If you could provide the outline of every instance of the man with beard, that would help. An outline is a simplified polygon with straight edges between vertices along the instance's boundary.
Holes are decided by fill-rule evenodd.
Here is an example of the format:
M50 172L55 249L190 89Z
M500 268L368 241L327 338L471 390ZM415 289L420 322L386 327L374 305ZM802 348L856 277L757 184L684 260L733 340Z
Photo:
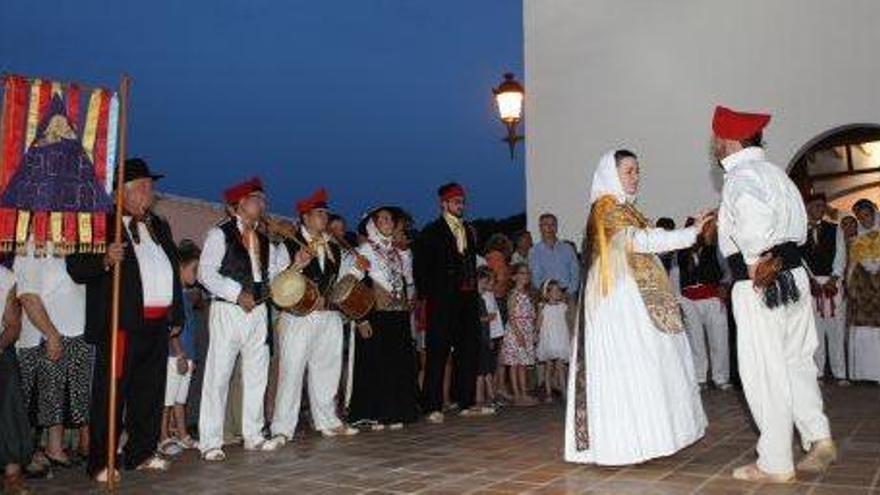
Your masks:
M758 461L733 470L733 478L756 482L789 483L795 480L792 446L793 427L796 423L804 448L810 452L796 465L799 471L822 472L836 459L837 453L823 409L823 402L816 378L816 369L813 357L817 344L814 315L808 296L809 278L802 264L798 246L806 241L807 218L800 192L783 170L767 161L762 145L762 130L770 120L769 115L738 112L718 106L713 119L713 151L724 170L724 183L718 219L719 248L728 259L735 283L732 288L732 304L738 330L738 349L739 369L746 398L760 434L757 446Z
M452 348L455 370L453 377L456 399L464 416L480 414L478 408L474 409L479 339L479 305L476 278L476 240L463 216L465 208L465 190L458 183L448 183L438 189L442 216L424 228L416 242L414 260L414 273L418 296L424 300L428 317L428 327L426 337L427 356L423 393L424 411L429 422L440 423L444 421L443 406L444 370Z

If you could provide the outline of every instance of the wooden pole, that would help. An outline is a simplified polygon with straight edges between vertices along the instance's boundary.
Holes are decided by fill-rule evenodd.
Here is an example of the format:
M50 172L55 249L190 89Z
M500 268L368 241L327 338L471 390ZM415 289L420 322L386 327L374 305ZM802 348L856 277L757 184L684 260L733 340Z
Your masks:
M108 410L108 433L107 486L109 490L114 490L115 484L117 426L116 421L117 404L117 375L116 371L119 365L116 349L118 344L118 327L120 314L121 263L117 263L113 268L110 331L110 378ZM127 114L129 95L130 77L123 75L120 85L120 112L118 124L118 145L116 179L114 234L113 243L118 244L122 242L123 202L124 180L127 137Z

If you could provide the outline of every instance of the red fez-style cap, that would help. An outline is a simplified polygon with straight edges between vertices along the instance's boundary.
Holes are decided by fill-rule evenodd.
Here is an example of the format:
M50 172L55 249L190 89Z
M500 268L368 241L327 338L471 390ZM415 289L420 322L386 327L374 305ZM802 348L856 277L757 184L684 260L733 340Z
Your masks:
M450 200L454 198L465 197L465 191L463 187L459 184L455 183L451 183L444 186L440 188L439 193L440 199L444 201Z
M296 209L299 215L303 215L312 211L319 209L328 209L328 195L325 189L321 188L315 192L309 197L299 201L296 204Z
M748 113L735 111L723 106L717 106L713 117L712 126L713 131L716 136L723 139L736 140L744 140L752 137L758 134L769 122L772 117L768 114L764 114Z
M234 205L252 193L264 191L262 182L258 177L254 177L248 180L227 189L224 193L224 198L227 204Z

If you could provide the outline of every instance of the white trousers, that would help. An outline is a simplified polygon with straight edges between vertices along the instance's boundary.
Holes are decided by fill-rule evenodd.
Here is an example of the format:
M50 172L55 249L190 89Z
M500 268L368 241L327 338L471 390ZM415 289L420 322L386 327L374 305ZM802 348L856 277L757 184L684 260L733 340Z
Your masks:
M248 313L236 305L218 301L211 304L209 319L210 340L205 365L199 423L199 448L203 452L222 447L224 434L223 430L230 381L237 355L241 360L242 388L242 435L245 441L256 442L262 440L262 430L264 423L264 396L267 384L269 359L269 352L266 344L267 328L267 309L264 303Z
M343 337L343 324L339 313L332 311L317 311L302 317L283 312L277 327L279 348L279 378L272 427L273 436L280 434L292 439L299 419L304 374L308 369L308 389L310 409L315 428L320 431L336 428L342 424L336 413L336 398L341 376Z
M812 300L815 315L818 343L817 349L814 356L819 376L824 376L826 358L829 362L832 374L835 379L841 380L846 379L846 355L845 342L846 338L845 323L846 309L844 305L842 288L838 287L838 293L833 299L833 308L832 300L816 298ZM816 277L818 284L824 284L829 277Z
M727 313L726 308L719 298L712 298L700 300L692 300L682 297L681 304L687 326L688 335L693 353L695 372L698 382L702 384L706 382L710 360L712 367L712 380L717 386L729 383L730 367L730 361Z
M746 398L760 434L757 446L758 465L764 472L780 474L794 472L792 448L793 427L797 427L805 450L814 442L831 437L828 421L823 412L823 402L816 376L816 368L813 357L817 344L815 324L808 276L802 267L793 271L801 296L798 302L770 309L764 305L762 294L754 289L751 281L740 281L734 285L732 293L733 310L737 325L737 337L739 369Z

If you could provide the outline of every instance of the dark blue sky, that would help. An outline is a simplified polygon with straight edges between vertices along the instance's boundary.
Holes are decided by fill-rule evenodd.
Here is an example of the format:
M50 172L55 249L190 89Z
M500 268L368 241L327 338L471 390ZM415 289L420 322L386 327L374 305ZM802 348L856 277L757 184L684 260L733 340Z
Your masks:
M4 0L0 17L0 71L111 85L125 72L133 76L129 155L140 155L168 176L160 188L168 192L217 200L226 184L257 174L268 183L271 210L288 214L294 201L322 184L328 188L333 206L352 220L377 201L402 204L423 221L436 214L435 188L443 181L458 180L470 190L470 216L506 216L524 210L523 148L514 163L510 163L501 125L496 119L490 91L508 69L522 77L522 6L518 0L326 0L322 1L240 0L63 1Z

